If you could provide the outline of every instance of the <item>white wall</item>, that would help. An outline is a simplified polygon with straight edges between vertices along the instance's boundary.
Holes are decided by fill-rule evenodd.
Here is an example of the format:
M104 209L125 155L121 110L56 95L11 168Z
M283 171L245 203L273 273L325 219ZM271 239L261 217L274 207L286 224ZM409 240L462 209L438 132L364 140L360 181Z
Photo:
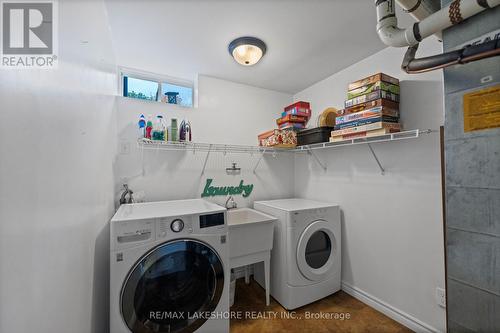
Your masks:
M106 332L108 319L108 275L109 241L108 222L113 210L113 189L112 160L115 134L113 116L116 86L116 74L107 70L114 67L102 2L96 1L60 1L59 28L60 64L57 70L0 70L0 107L2 119L0 128L0 332L19 333L33 332L46 333L70 332L75 333ZM80 44L81 39L89 40L89 44ZM88 18L92 18L92 27L87 24Z
M343 270L342 277L344 285L386 303L401 313L412 317L426 328L445 331L445 311L435 303L435 287L444 287L444 269L440 169L439 134L425 135L417 140L372 144L386 171L386 175L382 176L366 145L318 151L318 157L328 164L328 169L325 173L310 156L297 156L295 167L295 196L328 201L340 204L343 212ZM315 117L328 106L342 108L349 83L377 72L383 72L401 79L401 102L400 107L403 125L407 129L425 128L438 129L443 123L443 94L442 73L438 71L420 75L407 75L399 69L405 50L401 49L387 48L362 61L335 74L295 95L293 99L311 101ZM419 55L429 55L441 52L440 43L430 40L423 43L419 51ZM424 329L417 325L412 328Z
M140 196L142 191L146 201L152 201L200 197L207 178L213 178L215 186L238 185L242 178L246 184L254 184L253 194L246 199L239 196L235 198L239 206L251 206L254 200L290 197L294 194L293 179L294 160L292 155L276 158L267 155L254 174L253 169L260 155L212 153L209 157L205 174L201 174L205 158L207 152L180 152L145 150L143 155L136 143L138 130L137 125L140 114L156 116L161 113L169 124L171 118L175 117L180 121L187 118L192 124L193 142L257 145L257 134L276 127L275 121L283 108L292 101L291 95L253 87L201 75L198 80L198 108L189 109L158 103L117 97L117 123L119 146L130 146L130 153L117 155L115 163L115 191L118 196L124 181ZM242 169L241 175L227 175L225 169L231 166L231 162L237 162ZM225 197L213 198L215 202L224 204Z

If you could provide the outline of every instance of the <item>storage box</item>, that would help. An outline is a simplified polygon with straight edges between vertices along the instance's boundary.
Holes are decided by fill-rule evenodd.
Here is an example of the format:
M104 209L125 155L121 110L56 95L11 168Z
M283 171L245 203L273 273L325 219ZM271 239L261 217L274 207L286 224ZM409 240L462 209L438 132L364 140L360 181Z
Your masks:
M350 91L369 84L379 81L383 81L391 84L398 85L399 85L399 80L396 78L390 76L383 73L378 73L360 80L354 82L348 85L348 90Z
M309 120L311 116L311 110L309 109L291 109L291 110L283 112L282 111L281 117L285 117L289 115L294 115L304 117L308 119L306 120Z
M329 141L332 142L340 142L342 141L355 139L362 138L368 138L400 132L400 130L398 129L383 128L381 129L376 130L361 132L353 133L340 136L332 137L331 137Z
M305 123L293 122L286 122L279 125L279 129L290 129L301 130L305 128L306 127Z
M296 146L297 142L297 136L295 131L291 130L286 130L274 129L274 130L263 133L259 136L259 145L265 147L288 148L292 148Z
M381 90L379 90L368 94L362 95L352 99L345 101L345 107L347 108L363 103L378 99L386 99L390 100L394 102L399 102L399 95L398 95Z
M275 130L273 129L274 130L267 131L258 135L258 142L259 146L265 146L267 142L267 139L273 135Z
M279 118L276 121L277 125L282 125L283 123L292 122L298 123L302 123L304 124L308 122L308 117L303 116L293 115L287 114L286 116Z
M284 110L285 112L296 109L297 110L302 110L300 109L306 110L310 110L310 103L302 101L300 101L295 103L294 103L284 108Z
M399 111L399 103L384 99L378 99L376 100L375 100L358 104L352 107L347 108L344 110L344 114L350 114L354 113L371 109L377 107L383 107L385 111L386 110Z
M399 121L399 117L395 117L384 115L380 115L378 116L369 118L359 119L344 123L336 125L334 126L335 130L338 130L348 128L356 127L370 124L379 122L398 123Z
M330 137L331 131L334 129L331 127L315 127L317 128L308 129L297 132L297 145L301 146L302 145L308 145L316 143L328 142Z
M399 111L385 108L381 106L373 108L341 116L336 117L335 124L338 125L358 120L371 118L383 116L399 117Z
M396 85L388 83L381 81L378 81L371 83L355 89L348 92L347 97L349 99L350 99L366 94L379 90L381 90L389 92L398 95L400 94L400 89L399 85Z
M365 132L376 130L384 128L391 130L401 130L402 127L400 123L380 122L375 122L377 123L368 124L355 127L352 127L339 130L335 130L331 132L331 137L341 136L354 133Z

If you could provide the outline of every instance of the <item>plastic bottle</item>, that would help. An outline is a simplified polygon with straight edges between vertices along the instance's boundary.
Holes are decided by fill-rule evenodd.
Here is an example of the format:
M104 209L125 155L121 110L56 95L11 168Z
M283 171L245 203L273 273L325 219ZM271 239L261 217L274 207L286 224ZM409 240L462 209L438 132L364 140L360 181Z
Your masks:
M146 129L145 136L147 139L151 139L152 137L152 133L153 125L152 116L150 115L149 114L148 119L146 125Z
M160 115L158 115L155 123L153 127L152 134L152 138L153 140L164 141L164 136L165 128L163 120L163 117Z
M139 130L138 135L139 139L140 139L144 138L146 133L145 134L146 122L144 115L142 114L141 113L138 123Z
M172 141L178 141L178 129L177 120L176 118L172 118L171 121L170 139Z
M164 141L169 141L170 139L170 132L169 127L171 126L167 126L167 124L164 120L163 124L165 125L165 133L163 137L166 140Z
M189 121L185 120L184 119L181 123L179 131L179 137L180 141L191 142L192 139L191 134L191 125Z

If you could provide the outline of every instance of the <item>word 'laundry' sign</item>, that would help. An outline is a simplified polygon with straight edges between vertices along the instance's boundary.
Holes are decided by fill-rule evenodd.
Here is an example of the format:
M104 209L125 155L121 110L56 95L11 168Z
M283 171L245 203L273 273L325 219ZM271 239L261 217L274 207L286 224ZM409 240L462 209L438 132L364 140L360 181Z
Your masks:
M250 195L253 190L254 184L245 185L243 180L241 180L238 186L212 186L213 179L207 179L205 187L200 197L228 196L226 195L241 195L246 198Z

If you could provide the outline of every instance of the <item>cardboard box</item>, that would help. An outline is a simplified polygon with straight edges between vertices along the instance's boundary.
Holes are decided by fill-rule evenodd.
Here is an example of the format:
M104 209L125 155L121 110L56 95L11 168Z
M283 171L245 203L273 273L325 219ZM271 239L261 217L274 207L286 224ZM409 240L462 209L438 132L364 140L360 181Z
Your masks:
M304 116L292 115L287 115L283 117L277 119L276 122L278 126L283 124L284 123L288 122L292 122L303 123L304 124L308 122L309 118Z
M368 94L362 95L352 99L345 101L345 108L349 108L356 105L378 99L386 99L390 100L394 102L399 102L399 95L398 95L381 90L379 90Z
M284 112L289 111L293 109L302 110L310 110L310 103L302 101L298 101L300 102L296 102L284 108Z
M382 115L378 115L380 116L375 117L360 119L348 122L341 124L335 125L335 130L338 130L346 128L356 127L369 124L380 122L385 122L396 123L400 122L398 117L394 117Z
M391 129L384 128L377 130L367 131L349 134L341 136L331 137L330 137L329 141L332 142L340 142L342 141L355 139L362 138L366 138L379 136L400 132L400 130L398 129Z
M348 128L337 130L332 131L331 135L332 137L341 136L353 133L364 132L381 129L384 128L396 130L401 130L401 126L399 123L381 122L376 122L378 123L374 123L355 127Z
M338 125L358 120L384 116L399 117L399 111L390 109L380 106L358 112L352 113L346 115L340 116L335 118L335 124Z
M399 85L396 85L388 83L381 81L378 81L371 83L355 89L348 92L347 97L349 99L350 99L363 95L379 90L381 90L389 92L398 95L400 94L400 89Z
M275 129L270 131L265 132L259 135L259 145L265 147L269 147L290 148L295 147L297 143L297 135L295 131L291 130L285 130Z
M383 73L378 73L360 80L354 82L348 85L348 91L350 91L369 84L379 81L383 81L391 84L398 85L399 85L399 80L396 78L390 76Z
M349 114L367 110L377 107L383 107L385 111L386 110L399 111L399 104L395 102L389 100L383 99L379 99L367 102L366 102L347 108L344 110L344 114Z

